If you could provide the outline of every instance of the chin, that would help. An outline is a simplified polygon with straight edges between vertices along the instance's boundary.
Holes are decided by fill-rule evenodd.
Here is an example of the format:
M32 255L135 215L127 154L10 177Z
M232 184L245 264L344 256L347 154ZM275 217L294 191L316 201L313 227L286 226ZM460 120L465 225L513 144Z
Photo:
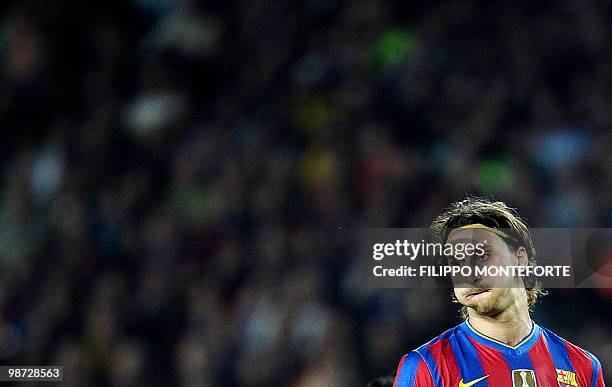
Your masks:
M490 316L494 316L502 312L501 311L494 303L484 303L482 304L472 308L475 310L481 315Z
M499 313L497 298L494 292L489 291L483 294L477 296L477 299L471 299L464 298L462 304L476 311L480 314L485 315L494 315Z

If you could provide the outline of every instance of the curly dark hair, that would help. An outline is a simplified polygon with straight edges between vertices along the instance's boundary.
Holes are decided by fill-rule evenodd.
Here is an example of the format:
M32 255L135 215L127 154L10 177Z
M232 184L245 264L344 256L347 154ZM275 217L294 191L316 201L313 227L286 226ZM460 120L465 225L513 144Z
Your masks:
M512 252L521 246L527 251L528 263L532 266L536 264L536 250L526 222L516 211L503 202L477 197L469 197L454 203L432 222L431 228L435 240L440 243L445 243L450 233L454 229L472 224L478 224L497 229L502 229L512 237L503 239ZM547 294L538 281L534 281L526 289L529 309L531 310L539 298ZM461 310L461 317L467 319L467 307L463 306Z

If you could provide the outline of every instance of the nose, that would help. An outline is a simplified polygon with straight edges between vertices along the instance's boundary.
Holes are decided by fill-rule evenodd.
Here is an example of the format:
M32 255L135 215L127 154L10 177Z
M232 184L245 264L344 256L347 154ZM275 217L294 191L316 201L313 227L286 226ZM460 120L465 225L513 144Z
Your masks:
M471 259L470 261L471 273L470 275L465 277L465 279L466 283L474 287L478 287L482 280L482 276L480 275L476 275L476 265Z

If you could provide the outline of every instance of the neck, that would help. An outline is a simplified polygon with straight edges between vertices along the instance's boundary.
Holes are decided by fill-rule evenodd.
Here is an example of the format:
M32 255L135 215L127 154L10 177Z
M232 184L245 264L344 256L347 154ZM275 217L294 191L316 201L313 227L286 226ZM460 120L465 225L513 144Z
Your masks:
M468 311L469 321L473 328L485 335L500 341L508 345L512 346L516 345L530 333L532 328L532 323L527 305L522 305L522 303L515 303L498 315L492 316L483 315L471 308Z

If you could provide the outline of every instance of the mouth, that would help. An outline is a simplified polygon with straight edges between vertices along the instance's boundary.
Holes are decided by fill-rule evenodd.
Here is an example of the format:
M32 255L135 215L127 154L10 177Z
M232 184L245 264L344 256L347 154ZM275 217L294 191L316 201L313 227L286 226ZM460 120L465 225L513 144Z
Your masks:
M490 289L480 289L472 291L466 295L466 298L469 299L477 296L481 294L486 293L490 291Z

